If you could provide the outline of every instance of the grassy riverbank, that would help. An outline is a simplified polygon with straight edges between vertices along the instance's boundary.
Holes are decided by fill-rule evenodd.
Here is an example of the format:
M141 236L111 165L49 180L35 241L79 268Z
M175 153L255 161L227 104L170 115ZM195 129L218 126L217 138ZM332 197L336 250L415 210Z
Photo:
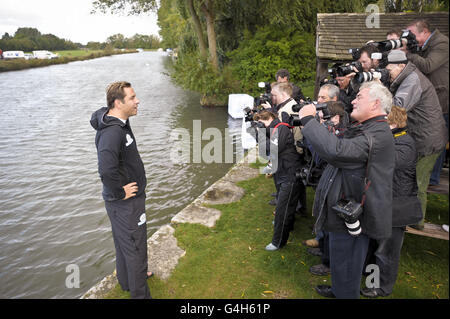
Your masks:
M13 71L46 66L59 64L63 64L76 61L80 61L92 59L119 54L132 53L136 53L135 50L120 51L104 50L97 50L93 51L87 50L71 50L67 51L57 51L53 53L59 53L59 58L55 59L45 60L38 59L26 60L21 59L9 60L0 60L0 72L4 72Z
M238 183L247 192L240 201L232 204L211 206L222 211L222 215L214 228L208 228L200 225L188 224L173 225L179 246L187 252L181 260L168 280L164 281L154 277L148 280L152 298L195 298L232 298L240 299L291 298L295 299L312 298L322 298L313 290L317 284L331 284L330 276L320 277L310 274L308 270L311 266L320 263L320 258L309 255L301 242L312 237L311 231L314 223L314 217L297 217L295 227L286 246L277 252L267 252L264 248L271 240L273 227L272 223L274 206L269 206L270 194L275 191L272 179L261 176L255 179ZM411 234L405 234L398 279L393 294L388 298L449 298L449 246L448 241L424 237ZM448 196L429 194L429 204L427 212L427 221L439 224L448 223ZM129 293L123 292L118 286L108 294L107 298L129 298ZM308 188L308 208L310 213L314 195L313 190Z

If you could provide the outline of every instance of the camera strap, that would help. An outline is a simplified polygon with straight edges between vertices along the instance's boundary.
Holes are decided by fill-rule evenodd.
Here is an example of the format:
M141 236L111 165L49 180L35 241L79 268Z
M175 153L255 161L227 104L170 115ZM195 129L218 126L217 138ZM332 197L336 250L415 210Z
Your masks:
M271 134L271 139L277 129L280 125L283 125L289 128L292 128L289 124L284 122L281 122L277 124L276 125L273 130Z
M367 163L366 168L366 173L364 181L365 186L364 187L363 194L362 198L361 205L365 205L364 204L366 197L366 193L370 186L371 182L369 179L369 175L371 159L372 155L373 140L372 138L369 134L364 131L361 132L367 137L369 145L369 150Z

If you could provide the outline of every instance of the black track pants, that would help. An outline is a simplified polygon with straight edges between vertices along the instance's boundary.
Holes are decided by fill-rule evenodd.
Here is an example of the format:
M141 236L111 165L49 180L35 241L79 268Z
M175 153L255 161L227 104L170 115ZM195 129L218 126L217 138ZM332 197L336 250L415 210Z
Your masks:
M116 267L118 280L123 290L129 290L133 299L144 299L151 298L147 282L147 270L148 266L147 251L147 234L145 212L145 196L131 198L127 200L122 200L104 203L111 223L114 242L116 253Z
M277 185L278 196L275 217L274 228L274 232L272 240L272 244L278 247L284 246L287 242L290 232L293 228L295 219L295 212L299 196L299 188L297 182L284 182Z

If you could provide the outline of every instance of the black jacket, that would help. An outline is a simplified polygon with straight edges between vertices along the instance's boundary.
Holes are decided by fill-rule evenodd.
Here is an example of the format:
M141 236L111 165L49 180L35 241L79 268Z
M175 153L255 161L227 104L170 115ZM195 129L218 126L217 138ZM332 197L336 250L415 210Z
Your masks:
M105 201L109 201L122 200L125 196L124 186L132 182L136 182L138 187L137 197L144 194L147 182L143 163L140 156L136 145L136 141L132 131L128 119L125 124L118 118L107 116L107 108L103 107L92 114L90 122L93 128L97 131L95 140L98 156L98 171L103 184L103 197Z
M395 166L393 182L393 196L394 198L398 197L416 195L418 190L416 178L416 166L417 158L416 154L415 143L411 136L407 132L407 128L391 130L394 136L395 146Z
M392 131L395 143L395 167L393 181L393 207L392 209L393 227L401 227L412 224L418 223L423 217L420 200L417 198L418 188L416 178L416 167L417 157L414 139L407 133L407 128L393 129Z
M275 183L279 184L283 182L295 182L295 172L300 164L300 156L295 147L293 135L289 127L282 124L278 119L274 119L268 128L267 133L270 140L270 158L272 165L274 175Z
M394 168L394 161L395 157L393 136L384 116L378 116L359 124L349 127L345 132L342 139L329 132L326 128L311 117L306 123L302 131L320 157L329 163L323 173L318 185L314 202L313 212L317 219L315 230L325 229L330 232L348 232L343 220L331 209L340 198L352 198L361 203L365 184L366 169L369 153L369 137L372 143L372 151L369 175L370 186L366 192L366 197L360 219L363 233L374 239L388 238L391 234L392 228L392 179Z

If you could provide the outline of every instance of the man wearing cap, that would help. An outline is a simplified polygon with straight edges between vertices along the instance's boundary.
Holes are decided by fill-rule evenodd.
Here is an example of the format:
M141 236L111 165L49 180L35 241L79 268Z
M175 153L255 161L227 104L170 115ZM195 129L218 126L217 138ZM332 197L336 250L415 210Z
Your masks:
M416 143L416 148L418 159L416 168L419 200L420 198L424 218L425 218L427 201L427 190L430 177L434 164L439 155L444 149L447 138L447 131L440 106L438 97L432 83L417 69L416 65L407 60L405 52L398 50L392 50L388 56L388 64L385 68L389 71L391 80L390 90L394 96L393 100L393 104L404 108L407 110L408 119L407 124L409 133ZM417 229L423 229L424 219L418 225L414 225Z

